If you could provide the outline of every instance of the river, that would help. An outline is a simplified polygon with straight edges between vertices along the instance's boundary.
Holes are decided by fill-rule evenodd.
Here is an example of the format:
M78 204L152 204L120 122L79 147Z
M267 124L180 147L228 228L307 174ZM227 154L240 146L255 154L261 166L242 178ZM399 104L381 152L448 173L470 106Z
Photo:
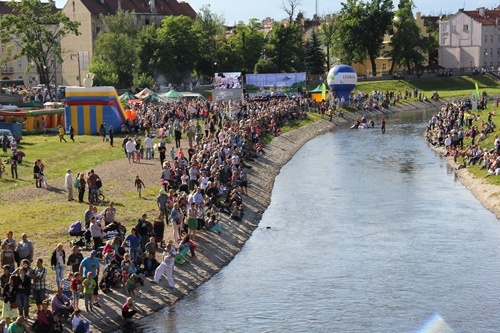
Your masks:
M500 223L491 212L487 211L456 178L452 170L439 155L428 147L422 135L430 113L414 112L390 116L387 120L387 131L384 136L379 130L357 130L339 129L310 141L282 169L276 180L272 195L272 202L255 232L232 262L209 281L173 306L146 320L147 324L136 328L137 332L414 332L439 332L432 328L440 328L442 332L498 332L500 325L498 302L500 298Z

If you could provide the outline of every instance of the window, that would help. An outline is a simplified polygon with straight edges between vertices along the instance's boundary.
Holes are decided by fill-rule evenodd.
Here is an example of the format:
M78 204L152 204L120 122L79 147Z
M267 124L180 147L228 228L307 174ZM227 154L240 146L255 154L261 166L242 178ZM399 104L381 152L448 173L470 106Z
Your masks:
M491 35L490 38L490 42L493 43L493 35Z
M484 49L484 57L487 57L488 56L487 49Z
M145 19L145 25L149 25L150 23L150 19L151 18L147 17Z
M386 63L382 64L382 70L385 71L386 71L387 67L386 69L386 64L384 64Z
M497 56L499 56L500 54L500 48L497 48Z
M470 30L469 29L468 24L464 24L463 26L463 30L466 31Z
M484 43L487 43L488 41L488 39L486 35L484 37Z

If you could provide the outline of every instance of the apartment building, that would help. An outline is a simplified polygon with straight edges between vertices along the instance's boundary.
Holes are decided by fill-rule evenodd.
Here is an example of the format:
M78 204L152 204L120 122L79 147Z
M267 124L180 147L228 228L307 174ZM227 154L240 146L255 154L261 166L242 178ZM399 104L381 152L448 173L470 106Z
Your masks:
M491 10L482 7L472 11L466 11L462 9L452 16L439 22L439 64L444 67L449 68L467 68L476 67L488 69L500 67L500 8L496 8Z
M94 51L98 34L102 29L102 23L99 18L99 14L108 15L114 15L119 9L129 12L135 12L137 16L136 24L138 28L148 25L153 25L160 26L163 19L167 16L177 16L184 15L196 19L196 12L187 2L172 0L68 0L62 10L70 19L81 23L79 30L81 34L78 36L71 35L63 37L61 41L63 62L62 65L62 85L70 85L79 86L83 81L83 77L88 70Z

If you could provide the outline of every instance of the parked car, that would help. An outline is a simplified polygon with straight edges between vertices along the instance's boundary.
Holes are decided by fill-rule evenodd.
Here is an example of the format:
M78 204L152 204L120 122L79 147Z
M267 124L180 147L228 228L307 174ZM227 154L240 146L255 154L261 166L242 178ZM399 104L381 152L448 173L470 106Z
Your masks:
M0 145L3 144L3 139L4 135L3 134L5 133L8 140L8 147L10 147L10 143L13 137L12 132L10 130L6 129L0 129Z
M10 123L0 122L0 131L8 131L8 133L16 139L17 143L20 143L22 138L22 124L20 123Z

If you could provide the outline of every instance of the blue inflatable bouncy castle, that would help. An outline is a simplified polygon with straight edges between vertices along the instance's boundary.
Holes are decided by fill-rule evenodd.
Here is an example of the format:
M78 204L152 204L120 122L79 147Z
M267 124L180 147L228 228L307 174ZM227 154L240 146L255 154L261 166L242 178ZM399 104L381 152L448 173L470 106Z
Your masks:
M355 71L351 66L345 65L337 65L330 69L327 78L327 83L330 88L340 100L344 99L344 103L348 103L350 92L355 88L357 81L357 75Z

